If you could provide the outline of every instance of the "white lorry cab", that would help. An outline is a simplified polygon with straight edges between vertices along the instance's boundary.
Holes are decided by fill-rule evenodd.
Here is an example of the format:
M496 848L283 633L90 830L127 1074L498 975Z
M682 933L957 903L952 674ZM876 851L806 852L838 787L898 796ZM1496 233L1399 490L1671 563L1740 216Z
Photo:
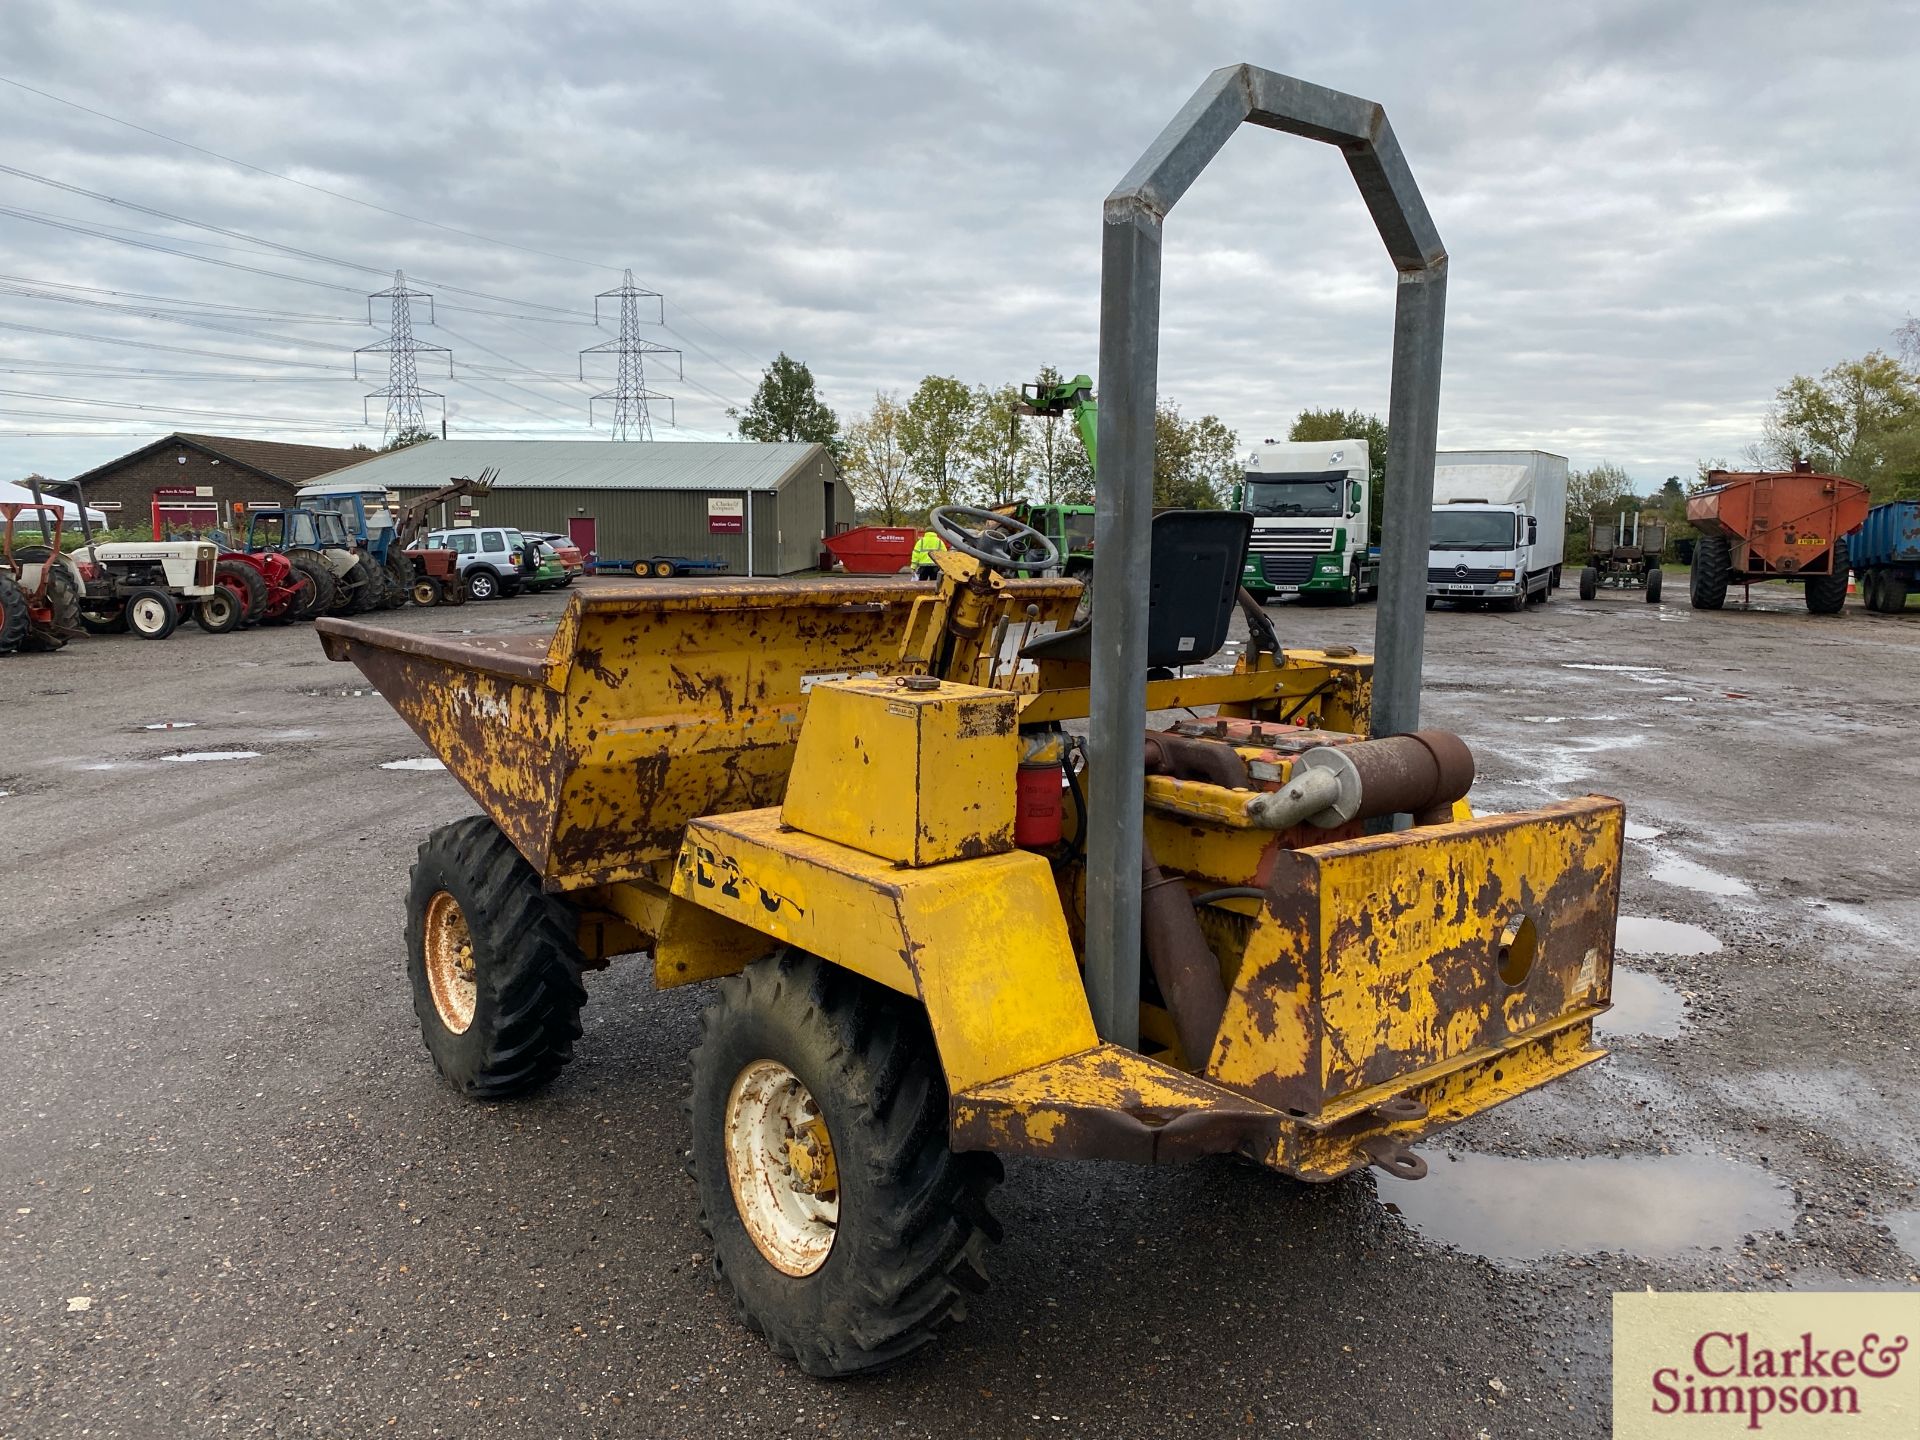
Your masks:
M1352 604L1358 597L1375 598L1378 592L1378 555L1368 547L1372 479L1367 442L1351 438L1336 441L1268 442L1254 449L1244 460L1242 481L1236 488L1238 507L1254 516L1243 585L1262 602L1277 596L1323 597L1335 603Z
M1568 467L1566 457L1531 450L1436 452L1434 502L1428 561L1427 608L1441 601L1484 603L1519 612L1529 602L1545 602L1559 583L1564 551Z

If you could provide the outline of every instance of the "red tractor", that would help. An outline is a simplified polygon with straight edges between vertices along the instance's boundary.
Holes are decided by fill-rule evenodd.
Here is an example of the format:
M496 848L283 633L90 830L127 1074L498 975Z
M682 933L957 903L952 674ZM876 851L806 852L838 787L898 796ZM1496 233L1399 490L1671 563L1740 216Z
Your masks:
M22 650L57 650L82 632L79 607L85 581L76 563L60 549L64 513L58 502L46 504L33 484L33 502L0 502L0 656ZM24 511L36 514L37 538L32 541L16 543L17 520Z

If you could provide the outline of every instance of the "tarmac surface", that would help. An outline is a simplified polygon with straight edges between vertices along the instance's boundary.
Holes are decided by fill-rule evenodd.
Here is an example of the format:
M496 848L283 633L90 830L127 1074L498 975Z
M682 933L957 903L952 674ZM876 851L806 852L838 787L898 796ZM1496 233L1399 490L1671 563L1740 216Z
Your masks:
M0 1436L414 1436L1603 1436L1609 1428L1609 1296L1625 1289L1886 1289L1920 1285L1920 1075L1913 976L1920 796L1920 615L1807 617L1794 590L1758 587L1751 611L1691 612L1677 584L1659 607L1628 592L1513 614L1431 612L1424 722L1459 731L1479 755L1476 808L1507 810L1597 790L1629 803L1620 994L1609 1059L1429 1143L1432 1175L1415 1185L1369 1175L1314 1189L1227 1162L1169 1171L1013 1161L994 1201L1007 1235L993 1256L994 1286L943 1341L876 1379L821 1384L786 1368L737 1325L713 1278L684 1172L681 1095L701 994L652 992L640 963L592 975L578 1059L546 1093L507 1105L466 1103L438 1081L417 1038L402 967L405 872L423 836L476 806L427 752L353 668L327 663L308 628L87 640L0 666ZM526 633L552 626L565 595L384 616L417 632ZM1274 608L1286 644L1370 643L1373 611Z

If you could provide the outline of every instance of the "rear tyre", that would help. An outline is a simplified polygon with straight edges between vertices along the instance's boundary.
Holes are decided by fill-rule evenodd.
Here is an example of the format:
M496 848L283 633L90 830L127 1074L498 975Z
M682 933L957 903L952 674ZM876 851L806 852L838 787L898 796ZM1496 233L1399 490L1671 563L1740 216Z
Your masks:
M336 598L336 584L333 572L318 555L307 551L290 552L288 558L295 570L306 577L311 586L311 593L295 600L289 612L295 620L307 621L331 610Z
M1690 576L1690 602L1693 608L1703 610L1718 610L1723 608L1731 574L1730 544L1726 536L1719 534L1700 535L1695 544Z
M1882 613L1899 614L1905 610L1909 589L1907 580L1904 576L1889 572L1883 575L1880 590Z
M1647 576L1645 594L1645 602L1651 604L1658 603L1661 595L1663 578L1663 571L1656 566L1649 571Z
M701 1039L692 1056L691 1164L718 1277L728 1285L741 1320L808 1374L834 1378L886 1366L929 1342L964 1315L967 1296L985 1289L985 1250L1001 1233L985 1202L1002 1169L991 1154L954 1154L946 1148L947 1091L924 1011L903 997L803 952L786 949L725 980L701 1020Z
M395 546L389 550L384 565L395 609L409 602L415 579L415 569L412 561L404 551Z
M344 607L349 615L362 615L380 607L385 593L384 573L368 552L360 552L355 566L342 581L347 597Z
M141 638L157 640L169 637L178 626L181 616L173 596L167 591L153 587L141 587L130 592L126 601L124 613L128 628Z
M523 1093L551 1080L572 1057L573 1042L580 1037L579 1011L585 1000L575 911L566 901L542 891L540 879L490 818L471 817L440 827L423 843L411 872L407 920L408 971L423 1039L439 1073L469 1097L495 1099Z
M194 608L194 621L208 634L227 634L239 628L243 614L242 604L235 592L223 586L216 585L212 593L198 601Z
M1589 601L1596 599L1598 585L1598 572L1594 566L1589 565L1583 568L1580 575L1578 592L1580 600Z
M251 625L268 617L269 594L265 579L253 567L237 561L221 561L216 567L216 584L232 592L240 607L239 624Z
M1836 614L1844 608L1849 578L1848 550L1844 539L1835 542L1832 558L1832 568L1829 573L1810 577L1805 581L1805 602L1807 610L1813 614Z
M58 638L57 648L68 640L84 633L80 609L81 586L70 570L62 563L56 565L48 581L47 601L51 614L51 629Z
M409 592L411 601L414 605L422 607L433 607L444 603L445 593L441 582L433 576L420 576L413 581Z
M10 573L0 571L0 655L11 654L20 650L26 639L30 628L30 621L26 596Z

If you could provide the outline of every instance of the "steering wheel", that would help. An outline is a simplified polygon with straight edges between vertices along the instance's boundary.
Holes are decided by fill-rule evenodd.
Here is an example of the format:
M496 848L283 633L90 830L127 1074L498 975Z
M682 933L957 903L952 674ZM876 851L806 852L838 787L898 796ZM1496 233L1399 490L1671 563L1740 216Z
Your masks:
M1059 549L1045 534L1008 516L975 507L952 505L933 508L929 522L935 534L950 548L995 568L1043 569L1060 563ZM969 526L958 523L962 519L979 523Z

